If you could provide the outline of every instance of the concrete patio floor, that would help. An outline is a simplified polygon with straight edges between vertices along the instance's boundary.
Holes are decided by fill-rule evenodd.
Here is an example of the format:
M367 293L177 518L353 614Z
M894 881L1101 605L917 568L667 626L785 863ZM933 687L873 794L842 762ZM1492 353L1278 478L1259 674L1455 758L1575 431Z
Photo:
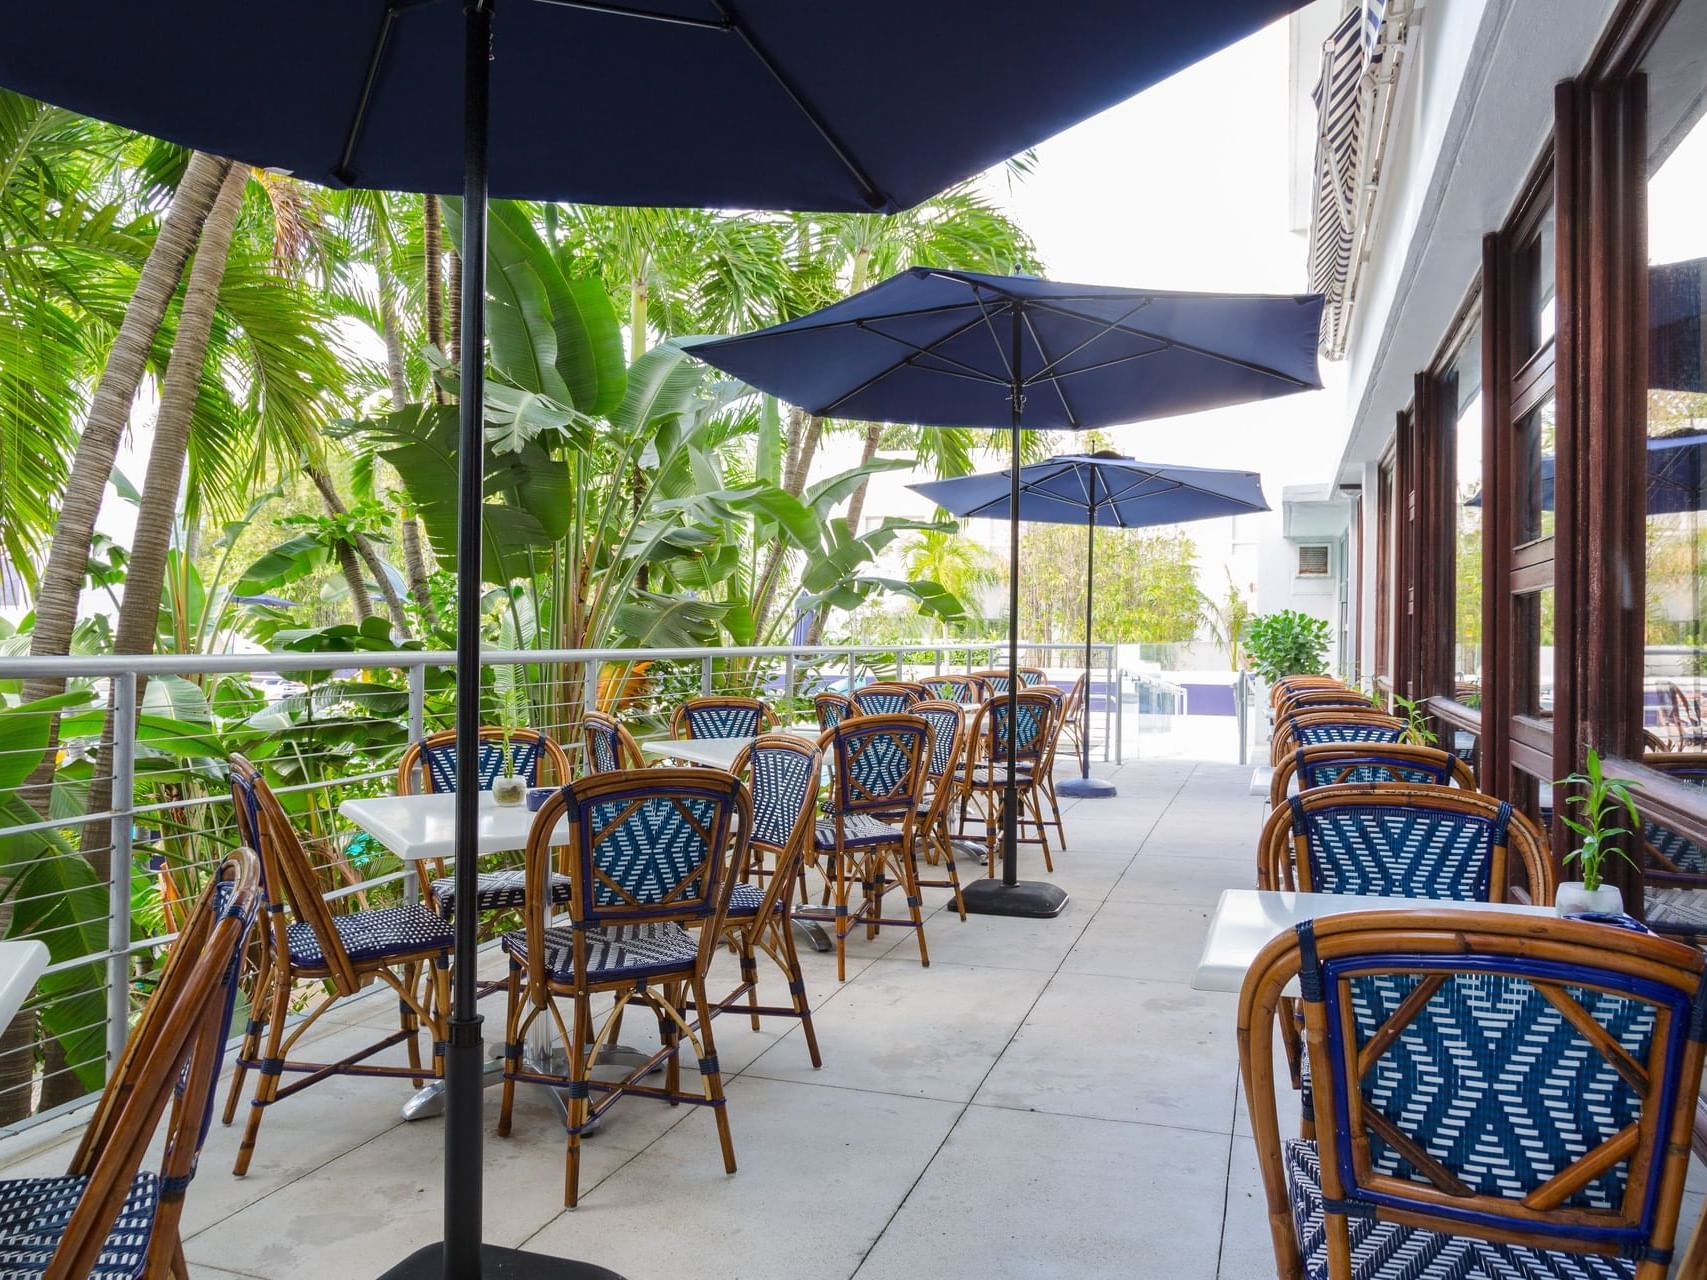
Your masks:
M1077 802L1065 811L1070 847L1057 857L1055 879L1074 895L1064 914L1048 922L953 916L931 890L930 969L920 968L912 935L850 940L849 981L836 984L833 955L803 955L825 1066L812 1070L797 1028L771 1020L759 1034L733 1014L715 1025L740 1172L726 1177L706 1111L625 1099L584 1147L581 1208L561 1208L564 1140L551 1103L538 1088L519 1090L514 1137L486 1141L486 1239L600 1263L636 1280L794 1277L929 1280L939 1277L1166 1277L1170 1280L1249 1280L1274 1275L1252 1142L1237 1081L1233 996L1194 992L1188 984L1219 891L1251 884L1263 802L1249 793L1249 768L1168 760L1105 771L1122 787L1118 799ZM186 1251L195 1277L337 1280L371 1277L440 1233L442 1122L400 1122L406 1083L342 1078L323 1083L270 1111L247 1179L229 1175L239 1127L213 1129L186 1204ZM328 1049L395 1024L392 1002L376 996L347 1004L321 1035ZM70 1150L37 1130L0 1147L9 1174L59 1172ZM622 1038L639 1046L656 1041L649 1019L631 1018ZM502 997L486 1001L488 1040L501 1037ZM1701 1178L1685 1205L1685 1224L1699 1216ZM488 1134L499 1100L487 1090Z

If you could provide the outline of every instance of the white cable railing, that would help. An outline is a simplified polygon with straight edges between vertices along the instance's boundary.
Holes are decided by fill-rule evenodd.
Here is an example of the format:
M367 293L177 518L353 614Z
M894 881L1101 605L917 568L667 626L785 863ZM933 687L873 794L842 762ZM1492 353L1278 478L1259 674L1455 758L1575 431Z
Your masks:
M326 869L326 896L365 902L415 893L412 871L336 816L341 800L391 791L398 761L408 744L451 722L454 655L447 651L402 650L383 652L296 652L202 655L0 657L0 682L52 677L89 694L87 705L67 711L52 792L0 811L0 839L4 860L0 921L6 937L48 941L54 960L0 1051L0 1126L23 1124L41 1100L92 1092L122 1050L139 987L175 932L175 909L193 902L207 873L236 841L223 758L234 750L253 755ZM663 731L673 705L700 692L750 693L774 702L788 719L811 719L811 695L875 678L912 678L1006 666L1006 641L919 644L486 651L482 671L504 669L528 691L529 724L548 730L578 722L580 708L601 705L634 722L641 735ZM1122 759L1121 674L1114 644L1093 645L1093 752L1106 762ZM1084 664L1083 644L1025 643L1020 662L1075 680ZM102 758L97 749L104 717L113 721L109 805L92 811L86 803ZM209 712L205 720L183 722L185 688L165 678L194 683ZM96 892L105 898L104 918L96 918Z

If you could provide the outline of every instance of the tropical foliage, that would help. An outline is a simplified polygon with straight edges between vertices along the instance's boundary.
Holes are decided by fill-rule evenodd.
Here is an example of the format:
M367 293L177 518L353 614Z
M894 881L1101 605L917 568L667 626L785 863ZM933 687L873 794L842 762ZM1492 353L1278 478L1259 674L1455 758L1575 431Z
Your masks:
M1323 673L1325 667L1331 628L1326 620L1294 609L1253 617L1248 624L1246 647L1252 667L1270 683L1286 675Z

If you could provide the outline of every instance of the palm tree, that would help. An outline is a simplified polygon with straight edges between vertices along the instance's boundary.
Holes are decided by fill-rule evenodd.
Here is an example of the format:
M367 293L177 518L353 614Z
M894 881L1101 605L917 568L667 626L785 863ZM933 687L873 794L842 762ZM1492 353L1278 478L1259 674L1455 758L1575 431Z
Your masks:
M929 530L917 533L904 550L905 573L910 581L927 581L936 583L969 605L977 600L983 592L1005 581L1005 570L999 558L958 529L952 532ZM947 627L944 623L940 634L947 637Z

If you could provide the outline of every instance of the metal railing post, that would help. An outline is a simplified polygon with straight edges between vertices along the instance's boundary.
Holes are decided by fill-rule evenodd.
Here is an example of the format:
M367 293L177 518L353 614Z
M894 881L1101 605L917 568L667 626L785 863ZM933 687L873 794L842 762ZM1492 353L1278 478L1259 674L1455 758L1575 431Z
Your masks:
M1249 701L1248 678L1246 673L1240 671L1236 687L1236 698L1239 735L1239 762L1242 767L1248 765L1248 745L1249 741L1248 720L1248 705Z
M106 1040L107 1072L109 1076L123 1053L128 1034L131 924L131 877L134 794L134 752L137 730L137 676L133 669L113 675L110 687L113 714L112 803L109 874L108 985Z
M848 681L847 692L850 696L857 684L857 651L850 651L848 658L848 669L847 673Z
M713 690L712 681L712 658L708 655L701 659L701 670L700 691L702 696L710 696Z
M1113 674L1113 683L1112 696L1115 709L1114 720L1115 763L1124 765L1123 731L1124 723L1123 709L1119 700L1120 690L1124 677L1124 671L1110 667Z
M1114 660L1116 653L1114 646L1110 645L1105 647L1105 690L1103 758L1105 763L1110 760L1114 732L1110 719L1111 714L1115 725L1118 723L1122 713L1119 697L1120 690L1114 679Z
M420 742L425 736L426 667L420 664L410 666L407 670L408 705L407 712L407 729L410 742ZM412 860L405 863L402 893L405 902L412 904L420 900L419 878L417 863Z
M784 656L783 691L783 702L789 709L790 716L794 715L794 704L796 684L795 654L792 650Z

